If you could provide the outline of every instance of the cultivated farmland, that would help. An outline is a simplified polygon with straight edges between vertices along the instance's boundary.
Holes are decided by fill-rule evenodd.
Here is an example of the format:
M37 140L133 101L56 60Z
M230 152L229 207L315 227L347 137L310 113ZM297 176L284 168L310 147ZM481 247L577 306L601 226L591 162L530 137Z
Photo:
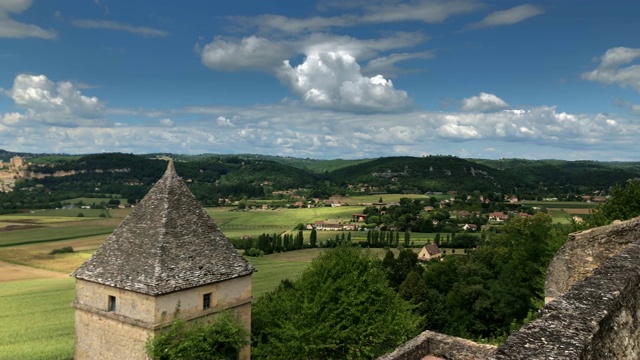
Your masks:
M109 211L109 217L99 217L103 210L81 209L69 209L0 216L0 324L0 359L70 359L73 351L74 322L72 304L74 297L74 282L68 275L88 258L131 210L115 209ZM364 209L363 204L337 207L238 211L228 207L208 209L210 215L229 238L238 239L244 235L255 236L265 233L278 234L289 231L297 225L322 221L334 223L348 223L354 213L361 213ZM255 299L273 289L285 278L295 279L322 250L318 249L305 249L247 259L259 270L253 275L253 295ZM560 204L549 211L570 215L588 211L585 206L575 207L570 204ZM411 239L417 247L433 241L435 234L411 233ZM342 235L340 231L318 231L319 243ZM353 242L366 240L366 232L352 231L351 236ZM52 250L70 246L74 249L73 253L49 255ZM378 200L379 196L366 198L351 200L365 202ZM304 231L305 242L309 242L309 231ZM384 201L395 201L383 194ZM79 211L83 212L84 217L76 217ZM381 249L376 249L375 253L382 254ZM404 239L401 233L400 242ZM456 254L464 252L456 250Z

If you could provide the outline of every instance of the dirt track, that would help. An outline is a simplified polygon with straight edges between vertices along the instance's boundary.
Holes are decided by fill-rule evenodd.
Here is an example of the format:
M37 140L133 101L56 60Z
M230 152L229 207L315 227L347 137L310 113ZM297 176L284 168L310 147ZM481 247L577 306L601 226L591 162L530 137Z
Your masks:
M13 264L2 261L0 261L0 282L34 279L53 278L66 278L70 275L53 271L35 268L26 266Z

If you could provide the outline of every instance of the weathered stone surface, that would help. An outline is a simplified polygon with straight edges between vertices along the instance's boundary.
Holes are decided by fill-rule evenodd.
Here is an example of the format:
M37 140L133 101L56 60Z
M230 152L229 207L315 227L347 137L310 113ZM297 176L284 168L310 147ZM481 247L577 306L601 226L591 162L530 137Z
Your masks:
M424 331L416 337L398 348L394 351L379 358L378 360L419 360L429 355L433 355L442 358L460 360L476 360L489 359L496 349L495 346L480 344L461 338L446 335L430 331Z
M592 229L581 232L570 234L566 243L555 255L548 269L545 285L545 303L566 293L573 284L589 276L608 258L618 253L629 244L640 238L640 217L631 220L607 226Z
M565 294L545 306L539 319L526 326L518 332L511 335L497 350L494 360L515 359L640 359L640 245L634 242L606 261L589 277L577 283Z
M380 359L419 359L430 354L449 359L490 359L495 360L518 359L640 359L640 217L631 220L570 235L567 242L554 258L548 270L545 296L556 299L544 305L539 318L512 335L496 349L483 349L479 345L463 339L454 338L427 331Z

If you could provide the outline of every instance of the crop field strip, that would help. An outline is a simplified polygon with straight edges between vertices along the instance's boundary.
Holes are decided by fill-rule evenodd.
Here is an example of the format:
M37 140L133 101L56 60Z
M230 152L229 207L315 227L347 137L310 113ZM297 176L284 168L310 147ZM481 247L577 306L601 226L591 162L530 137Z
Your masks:
M0 360L24 359L37 360L62 359L72 359L73 353L74 329L74 318L72 305L75 295L75 282L70 278L63 279L44 279L4 282L0 282L0 348Z

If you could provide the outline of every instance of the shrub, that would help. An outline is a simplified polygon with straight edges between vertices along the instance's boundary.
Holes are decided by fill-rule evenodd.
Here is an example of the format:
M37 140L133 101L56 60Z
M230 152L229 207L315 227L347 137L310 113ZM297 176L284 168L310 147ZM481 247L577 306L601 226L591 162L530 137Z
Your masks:
M60 254L65 253L74 253L74 251L72 247L70 246L66 246L68 247L64 247L52 250L49 254L50 255Z
M255 257L260 257L264 255L264 251L254 248L250 248L249 250L245 250L245 255Z
M193 360L226 359L235 359L242 348L250 342L248 333L237 317L231 313L225 312L216 317L212 323L197 321L188 322L183 319L178 318L174 320L170 328L147 341L145 348L151 359L160 360L169 360L188 359Z

